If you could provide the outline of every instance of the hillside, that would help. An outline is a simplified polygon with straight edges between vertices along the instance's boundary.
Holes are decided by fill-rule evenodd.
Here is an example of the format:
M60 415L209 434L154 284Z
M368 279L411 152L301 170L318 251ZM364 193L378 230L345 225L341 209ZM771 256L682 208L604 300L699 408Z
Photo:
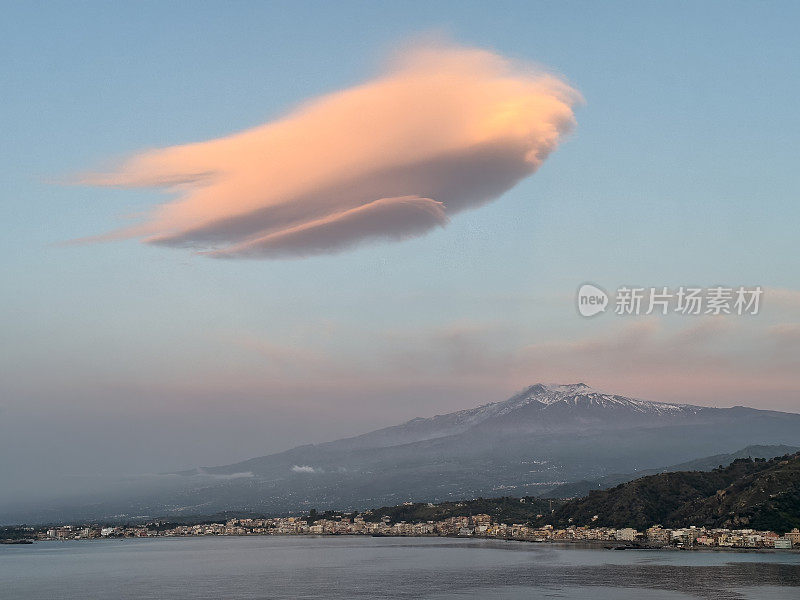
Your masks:
M732 453L719 454L661 468L643 470L635 473L613 474L592 480L583 480L560 485L541 495L547 498L576 498L586 496L592 491L608 489L644 476L667 472L684 471L709 471L719 466L727 465L740 458L764 458L768 459L793 453L800 452L800 447L781 445L751 445Z
M376 521L387 517L390 523L438 521L451 517L490 514L496 522L507 523L552 524L557 526L580 525L604 526L621 528L631 526L641 530L656 524L676 528L692 525L726 528L749 528L775 531L782 533L800 525L800 452L771 459L738 458L725 467L718 467L710 471L680 471L647 476L603 492L592 492L589 496L571 501L504 497L440 503L409 503L369 510L362 513L366 520ZM699 459L697 463L704 464L706 459Z
M586 497L569 501L554 512L552 522L557 525L588 525L645 528L655 524L671 527L696 526L768 529L783 532L800 525L800 453L772 459L738 459L726 467L719 467L710 471L687 471L664 473L648 476L602 491L593 491Z
M502 497L500 498L467 500L459 502L449 502L436 504L426 503L410 503L364 511L362 514L367 521L379 521L386 516L392 524L403 521L410 523L433 521L439 521L452 517L472 516L480 514L489 514L496 522L509 523L524 523L533 521L550 514L552 509L563 502L556 500L545 500L531 497L521 498Z
M126 476L99 493L36 505L0 506L0 523L53 522L86 519L158 517L211 514L228 511L283 514L314 507L320 510L359 510L408 502L439 503L477 497L567 495L555 489L562 485L628 473L638 475L705 456L722 455L747 445L780 444L800 447L800 415L745 407L717 408L655 402L595 390L582 383L561 385L537 383L506 400L446 414L421 418L354 437L313 445L306 445L228 465L200 467L170 474L135 478Z

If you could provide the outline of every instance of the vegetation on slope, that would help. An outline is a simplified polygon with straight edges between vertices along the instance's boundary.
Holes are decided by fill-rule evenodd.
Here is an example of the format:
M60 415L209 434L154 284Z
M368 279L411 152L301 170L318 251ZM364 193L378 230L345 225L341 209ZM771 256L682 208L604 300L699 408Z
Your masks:
M440 521L451 517L472 516L480 514L489 514L496 522L513 523L527 523L548 517L556 506L560 505L562 501L541 499L534 497L517 498L502 497L490 499L481 498L465 501L434 504L422 503L411 503L365 511L363 515L366 521L378 521L387 516L392 523L403 521L413 522Z
M591 492L588 496L567 502L554 512L552 522L556 525L585 525L645 528L655 524L671 527L700 526L766 529L784 532L800 525L800 453L768 460L760 459L738 459L726 467L719 467L709 472L691 471L664 473L644 477L607 490Z

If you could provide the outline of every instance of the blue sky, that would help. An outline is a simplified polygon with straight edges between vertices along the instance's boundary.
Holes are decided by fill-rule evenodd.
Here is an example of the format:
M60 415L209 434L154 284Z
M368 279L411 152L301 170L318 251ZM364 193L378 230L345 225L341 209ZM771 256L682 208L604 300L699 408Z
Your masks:
M659 399L725 405L737 403L789 410L800 409L795 373L800 281L797 241L800 139L797 4L790 2L431 2L35 3L4 3L0 34L2 223L0 270L8 287L0 300L4 342L0 378L0 438L26 455L25 470L50 453L52 470L143 471L225 462L502 398L524 384L573 377L615 391ZM72 247L60 243L110 230L167 198L162 192L63 185L65 179L142 150L216 138L275 119L310 98L357 84L377 72L386 55L428 35L540 64L567 79L586 99L575 111L578 127L536 173L490 204L455 216L447 227L406 242L369 244L340 254L291 260L220 261L132 240ZM712 325L680 318L626 320L609 314L588 321L576 315L573 294L585 280L605 286L758 285L777 290L771 309L753 320L729 319ZM88 431L79 445L52 440L35 449L26 438L79 428ZM21 468L6 460L0 468L16 476ZM629 363L614 353L635 352L640 358ZM691 356L693 363L671 362L675 354Z

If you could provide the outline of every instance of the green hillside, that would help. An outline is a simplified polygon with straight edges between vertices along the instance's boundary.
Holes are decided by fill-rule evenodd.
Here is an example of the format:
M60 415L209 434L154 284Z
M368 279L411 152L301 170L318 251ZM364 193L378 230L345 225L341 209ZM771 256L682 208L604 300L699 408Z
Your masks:
M648 476L601 491L594 491L585 497L567 502L554 512L552 522L556 525L586 525L645 528L655 524L671 527L699 526L764 529L783 532L800 526L800 453L772 459L738 459L726 467L721 467L708 471L688 471L664 473Z
M549 515L553 509L564 501L555 500L551 501L533 497L520 498L503 497L488 499L481 498L465 501L434 504L422 503L413 503L370 510L362 513L366 521L378 521L386 517L393 523L402 521L409 522L439 521L453 517L472 516L480 514L489 514L495 522L512 523L528 523Z
M735 452L704 457L690 461L661 468L644 470L637 473L617 473L591 480L583 480L560 485L546 492L542 497L549 498L575 498L588 495L591 491L608 489L616 486L642 477L666 472L687 471L710 471L719 466L727 465L740 458L772 458L800 452L800 447L781 445L750 445Z

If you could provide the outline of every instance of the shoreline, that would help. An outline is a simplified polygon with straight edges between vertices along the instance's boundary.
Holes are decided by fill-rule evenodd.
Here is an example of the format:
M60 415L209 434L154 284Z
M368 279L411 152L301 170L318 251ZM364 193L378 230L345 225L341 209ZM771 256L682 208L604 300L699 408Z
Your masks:
M206 538L262 538L266 537L323 539L328 538L380 538L403 539L449 539L506 542L559 546L568 549L581 549L621 551L720 552L776 554L800 554L800 548L783 549L779 548L752 547L705 546L699 545L684 547L667 545L661 546L616 544L609 540L537 540L493 537L488 536L432 535L381 535L340 533L324 534L277 534L232 534L129 536L111 536L99 538L43 539L9 542L1 544L10 546L25 545L42 542L94 542L101 541L189 539Z

